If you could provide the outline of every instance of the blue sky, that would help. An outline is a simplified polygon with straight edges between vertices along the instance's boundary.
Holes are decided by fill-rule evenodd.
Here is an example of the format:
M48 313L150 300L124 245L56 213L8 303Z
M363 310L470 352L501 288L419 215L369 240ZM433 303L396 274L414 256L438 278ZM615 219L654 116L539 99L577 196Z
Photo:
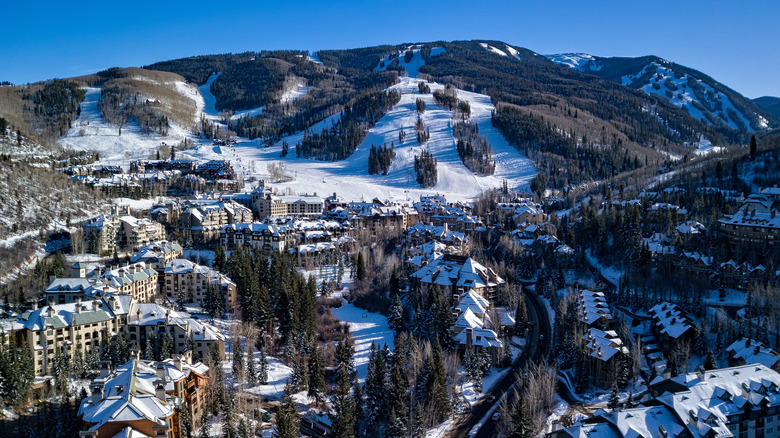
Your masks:
M707 0L638 2L633 0L543 1L354 1L181 1L85 2L37 1L7 1L0 12L0 79L20 83L91 73L112 66L139 66L158 61L193 55L268 49L317 49L361 47L373 45L460 39L497 39L542 53L581 52L604 56L633 56L653 54L700 70L751 98L766 95L780 96L780 33L776 27L780 20L780 1L735 1Z

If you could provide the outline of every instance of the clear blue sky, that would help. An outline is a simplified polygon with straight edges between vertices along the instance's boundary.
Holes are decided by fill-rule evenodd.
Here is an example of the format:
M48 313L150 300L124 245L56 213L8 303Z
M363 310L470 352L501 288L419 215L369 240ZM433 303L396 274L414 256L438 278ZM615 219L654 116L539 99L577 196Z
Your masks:
M193 55L268 49L317 49L361 47L380 44L462 39L497 39L542 53L584 52L602 56L633 56L653 54L700 70L751 98L766 95L780 96L780 1L699 0L683 1L588 0L576 1L398 1L210 1L72 1L6 1L0 13L0 79L20 83L91 73L112 66L139 66L158 61Z

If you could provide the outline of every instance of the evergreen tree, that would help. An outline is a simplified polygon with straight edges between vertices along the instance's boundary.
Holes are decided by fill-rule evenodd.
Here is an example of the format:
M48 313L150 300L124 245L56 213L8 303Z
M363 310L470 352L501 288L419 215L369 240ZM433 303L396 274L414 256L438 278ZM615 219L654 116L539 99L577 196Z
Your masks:
M250 385L254 385L257 381L258 375L254 353L251 343L247 343L247 358L246 373L247 381Z
M533 436L530 425L530 419L527 412L525 400L523 392L516 392L516 399L511 418L511 431L508 438L529 438Z
M233 354L232 369L234 377L238 382L242 379L244 375L244 362L243 349L240 340L240 336L235 336L233 344Z
M712 350L708 350L707 357L706 355L704 366L705 370L710 370L717 369L717 365L716 361L715 356Z
M226 394L226 402L225 404L227 408L224 411L222 427L222 434L223 438L236 438L235 425L235 411L232 407L234 406L235 400L235 395L233 389L229 389Z
M617 381L614 381L607 405L608 408L613 411L617 410L620 406L618 387Z
M294 389L289 380L286 383L281 403L278 409L276 417L277 438L297 438L300 434L300 420L296 405L292 397Z
M406 428L403 421L397 416L395 410L391 409L389 420L387 433L385 434L386 438L405 438L407 434Z
M390 313L388 317L388 323L391 329L395 332L396 336L402 331L404 327L403 318L403 306L400 297L397 293L394 298L393 303L390 309Z
M238 438L250 438L250 435L249 428L244 418L242 417L239 421L236 434Z
M359 250L356 263L356 280L360 281L364 280L366 276L366 268L365 263L362 252Z
M180 425L181 433L182 437L187 438L193 438L192 421L188 405L185 405L181 411L180 418Z
M266 354L264 349L261 349L260 352L259 362L258 380L261 385L268 385L268 362Z
M324 362L320 349L318 347L312 355L308 365L309 367L309 384L308 397L315 399L317 405L319 406L324 400L326 388Z
M372 341L372 343L369 355L368 372L366 379L365 390L365 414L369 430L378 430L385 418L386 413L385 408L386 404L385 371L384 355L377 350L375 345Z
M332 419L332 428L331 433L334 438L353 438L355 435L355 424L356 420L354 399L350 396L350 388L351 386L346 365L342 362L338 376L338 387L332 401L333 406Z

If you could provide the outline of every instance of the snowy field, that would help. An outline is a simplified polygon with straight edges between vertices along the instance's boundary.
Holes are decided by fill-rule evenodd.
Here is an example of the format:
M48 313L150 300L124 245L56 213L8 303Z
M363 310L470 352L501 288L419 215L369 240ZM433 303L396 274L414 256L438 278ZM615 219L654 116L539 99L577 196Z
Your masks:
M87 150L94 150L100 153L100 159L99 164L119 165L127 169L131 160L146 159L164 142L170 145L175 145L192 136L187 130L172 123L169 128L167 137L156 134L143 134L138 123L130 121L122 128L121 137L117 126L107 123L102 119L98 104L102 89L95 87L87 87L85 99L81 104L81 113L68 132L58 143L63 147L78 151ZM199 94L195 88L180 82L174 84L175 89L185 96L194 100Z
M451 125L452 113L434 105L432 94L420 95L417 87L418 79L403 77L400 83L392 87L402 93L401 101L371 129L356 151L347 159L335 162L327 162L295 157L295 145L304 137L302 132L283 138L290 146L289 155L282 160L279 146L266 147L257 140L242 140L232 147L216 148L207 143L182 153L200 160L227 159L246 177L268 178L267 163L283 162L292 181L276 185L278 190L296 193L316 193L323 195L336 192L347 200L380 198L397 200L416 199L422 194L437 193L445 194L449 200L466 200L477 196L487 189L501 186L503 179L507 180L510 187L526 187L536 172L530 160L516 151L490 123L490 116L493 106L489 97L481 94L458 91L459 98L470 102L472 114L471 120L479 125L480 133L487 137L493 148L497 171L490 177L478 177L465 168L457 154ZM414 128L417 117L414 101L421 97L428 107L422 117L431 134L431 138L425 146L437 157L439 178L437 185L429 190L420 188L415 180L414 167L414 156L424 148L417 143ZM387 175L368 175L368 154L371 144L379 145L395 143L396 157ZM337 116L333 116L311 128L317 131L333 123ZM213 102L206 86L200 88L206 103ZM406 133L406 141L400 145L398 135L402 128ZM430 84L432 91L444 87L439 84ZM201 106L209 111L209 104Z

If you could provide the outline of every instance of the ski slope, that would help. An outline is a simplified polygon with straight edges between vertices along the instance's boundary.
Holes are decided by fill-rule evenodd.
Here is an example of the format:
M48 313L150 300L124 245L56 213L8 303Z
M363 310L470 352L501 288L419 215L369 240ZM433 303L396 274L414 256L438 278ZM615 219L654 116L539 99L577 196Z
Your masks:
M97 104L102 90L98 87L87 87L85 99L81 104L81 113L66 135L57 142L64 148L78 151L87 150L94 150L99 152L101 158L98 164L118 165L128 169L130 160L146 159L164 142L170 145L178 144L186 138L191 138L191 134L185 129L173 123L170 124L167 137L156 134L142 134L140 125L133 120L129 120L122 128L120 137L119 126L107 123L103 120ZM199 94L195 88L182 82L176 82L173 87L185 96L197 101Z
M266 147L257 140L244 140L231 147L215 148L209 144L202 144L183 153L200 160L223 159L231 161L236 169L247 178L269 179L267 168L269 163L283 162L292 181L274 184L280 192L319 194L324 197L334 192L348 200L371 199L375 197L397 200L416 199L422 194L439 193L446 195L449 200L468 200L480 195L484 190L501 186L505 179L512 189L528 186L536 171L530 160L508 144L498 131L490 125L490 117L493 106L488 96L458 90L458 97L469 102L471 106L471 120L479 125L479 132L486 137L493 148L496 170L494 175L486 177L476 176L464 166L457 154L451 126L452 113L434 104L432 94L419 95L416 78L402 78L400 83L392 87L403 93L400 102L383 117L370 131L354 153L344 161L328 162L296 157L295 147L304 135L299 133L283 138L290 146L288 157L280 158L281 149L278 145ZM414 156L424 149L417 141L414 129L417 118L415 102L416 98L423 98L427 108L422 117L431 134L430 139L424 147L430 150L438 161L438 183L432 189L423 189L415 181ZM371 144L379 145L395 143L396 156L387 175L368 175L368 155ZM317 124L311 129L318 130L328 126L337 120L337 114ZM398 134L402 128L406 133L405 143L399 144ZM432 91L443 88L442 84L429 84ZM210 101L207 88L203 100Z

